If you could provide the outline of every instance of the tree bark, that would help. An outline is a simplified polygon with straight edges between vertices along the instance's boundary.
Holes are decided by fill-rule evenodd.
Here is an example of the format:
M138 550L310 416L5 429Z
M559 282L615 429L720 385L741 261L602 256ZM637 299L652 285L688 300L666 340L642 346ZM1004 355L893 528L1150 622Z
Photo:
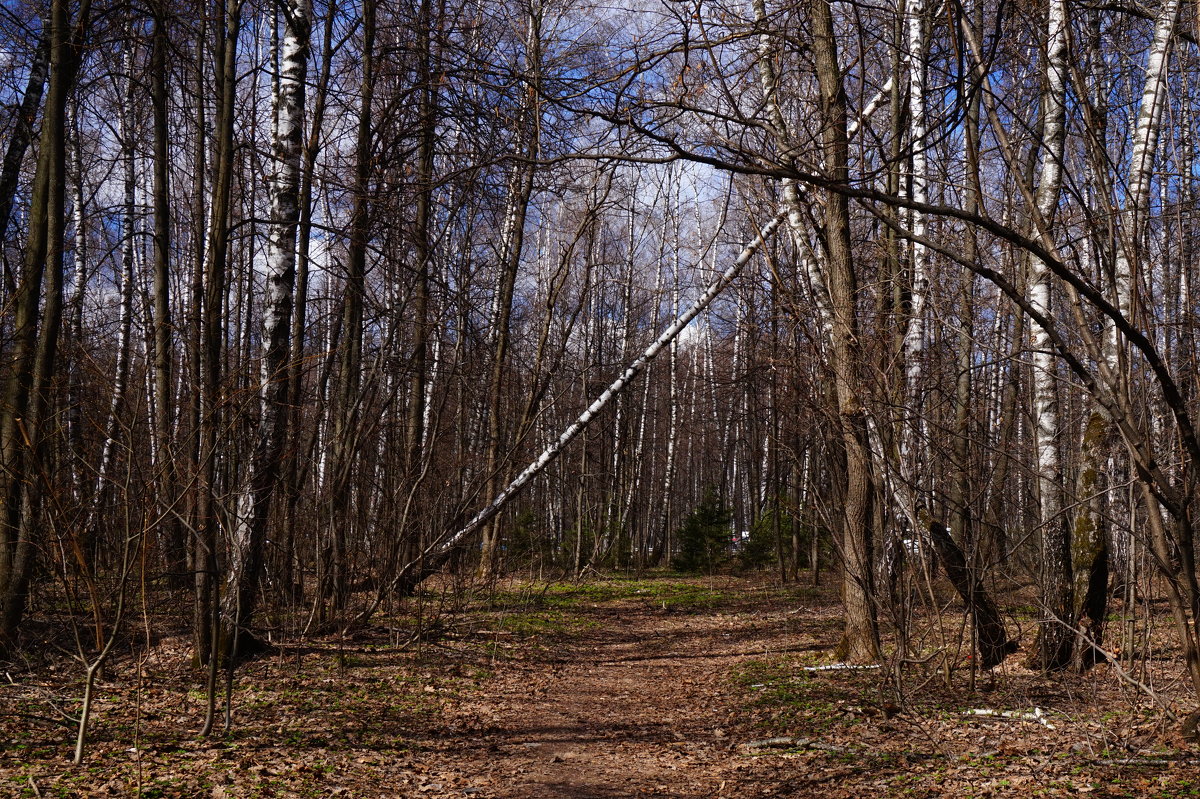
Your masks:
M849 208L846 196L838 191L827 191L824 220L828 288L832 312L831 337L840 434L846 461L845 502L840 539L844 569L842 595L847 617L837 653L844 659L858 663L875 662L880 656L875 604L871 517L874 487L871 472L867 425L858 368L862 361L857 320L858 291L851 246ZM812 4L813 47L821 115L821 141L826 172L831 181L840 185L848 180L848 141L846 133L846 96L840 69L830 0L817 0Z
M535 477L557 458L566 447L591 423L610 401L629 385L662 350L667 346L723 291L777 228L786 214L781 213L764 226L756 238L742 250L737 259L707 287L697 300L656 338L584 411L575 421L487 505L458 530L433 542L400 570L392 582L392 588L402 593L409 593L428 576L438 571L451 557L457 544L469 536L475 534L496 515Z
M963 552L944 525L933 521L928 528L935 549L949 579L971 614L976 637L981 666L986 669L993 668L1018 649L1018 643L1008 639L1004 623L998 609L983 583L968 565Z
M246 482L238 501L227 585L222 605L222 623L228 635L228 657L231 664L251 622L258 600L258 582L264 558L264 545L271 500L280 481L282 453L290 416L288 401L291 321L299 214L299 189L305 116L304 112L310 30L308 0L279 0L284 29L281 45L280 74L275 104L278 117L274 146L275 166L271 189L271 214L266 263L266 286L262 318L260 406L255 446Z
M1065 668L1071 662L1073 642L1073 590L1069 533L1064 509L1060 453L1060 434L1057 359L1047 330L1035 324L1032 341L1034 421L1041 544L1041 572L1039 580L1043 616L1032 664L1046 671ZM1040 222L1050 232L1061 189L1065 133L1068 18L1065 0L1051 0L1047 21L1045 92L1042 97L1041 156L1035 199ZM1030 258L1029 299L1036 312L1052 319L1053 279L1042 260Z
M220 637L213 623L217 610L219 519L217 504L218 445L221 428L223 364L225 331L224 314L228 261L230 204L234 156L234 108L238 42L241 25L242 0L225 0L222 5L223 28L217 38L213 56L217 72L216 116L214 124L215 153L203 266L194 300L200 300L198 368L199 373L198 432L198 469L194 528L197 532L194 545L193 570L196 587L195 626L197 652L201 660L207 660L209 652L215 650Z
M413 237L415 261L412 319L413 337L411 362L412 368L408 399L404 472L408 481L416 479L421 458L424 439L424 416L430 334L430 269L434 251L431 239L435 177L434 164L438 107L438 92L432 40L433 18L432 0L421 0L417 32L419 67L419 135L417 161L417 189Z
M168 106L169 92L169 13L166 0L157 0L153 5L153 32L149 79L153 121L153 286L153 379L156 419L156 470L160 484L161 541L169 580L173 586L183 586L186 569L186 543L174 509L178 477L174 452L171 445L174 413L173 379L173 347L174 331L171 306L171 255L170 168L171 160Z
M66 106L78 72L90 19L90 0L82 0L72 26L67 0L52 0L48 28L50 70L37 167L30 205L29 229L23 270L12 301L14 339L0 413L0 564L0 649L6 648L14 638L25 611L27 593L42 527L39 523L47 468L45 439L51 432L47 417L52 405L49 395L56 362L62 317L66 171Z
M106 419L102 428L104 438L94 486L87 504L88 510L84 521L82 549L88 552L99 535L100 518L109 495L111 474L115 461L121 410L124 404L129 372L133 313L136 234L135 201L136 165L133 134L133 82L132 31L126 30L127 42L123 62L126 75L123 114L119 124L119 132L124 175L121 262L119 277L120 302L115 370Z
M328 410L332 418L328 478L327 538L323 547L323 580L320 587L321 595L332 602L334 608L342 608L348 596L349 578L346 572L346 545L351 478L356 457L360 400L365 283L372 208L370 181L374 172L373 156L374 132L372 119L376 78L376 0L364 0L362 7L363 38L361 95L357 122L352 203L348 235L347 272L342 299L339 346L332 352L338 359L339 375L334 403Z
M16 122L9 138L0 172L0 240L6 235L11 215L23 160L35 133L35 123L44 92L50 66L50 32L51 19L43 19L43 29L30 69L25 91L16 116ZM11 295L16 291L10 275L6 275L7 294Z

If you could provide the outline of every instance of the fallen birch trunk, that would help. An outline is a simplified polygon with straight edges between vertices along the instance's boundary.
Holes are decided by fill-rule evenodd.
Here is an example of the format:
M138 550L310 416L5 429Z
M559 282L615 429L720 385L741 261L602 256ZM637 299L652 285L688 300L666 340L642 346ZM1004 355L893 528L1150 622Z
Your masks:
M1032 712L1012 711L1003 711L991 709L973 709L965 711L964 715L1010 719L1024 721L1030 721L1038 723L1050 730L1056 729L1054 725L1046 719L1044 711L1040 708L1035 708Z

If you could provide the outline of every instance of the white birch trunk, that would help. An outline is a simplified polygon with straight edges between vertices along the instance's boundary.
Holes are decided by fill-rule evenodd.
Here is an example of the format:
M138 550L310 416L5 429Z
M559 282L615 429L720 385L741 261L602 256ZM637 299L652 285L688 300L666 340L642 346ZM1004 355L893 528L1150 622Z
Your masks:
M896 477L881 469L884 486L898 515L903 517L915 501L912 493L923 470L922 446L923 432L921 399L925 338L925 310L928 292L927 249L921 241L913 240L910 245L909 284L910 311L903 323L900 346L900 362L904 371L903 404L897 432L899 454ZM926 76L925 0L902 0L905 41L904 63L908 69L911 166L910 171L910 196L914 203L927 203L927 181L925 80ZM899 536L893 533L885 543L884 569L891 573L895 565L901 563ZM908 224L916 239L925 237L927 228L926 214L914 208L909 213ZM875 451L883 452L883 440L872 424L871 436L876 440ZM915 535L921 528L910 519L910 525Z
M925 309L928 287L926 247L919 241L913 241L911 247L911 307L902 342L902 351L908 404L907 413L912 415L901 434L902 464L912 464L916 453L916 441L920 435L920 409L918 399L920 395L925 338ZM914 203L923 204L927 201L927 175L925 105L925 51L924 0L908 0L906 11L907 48L906 53L909 75L909 97L911 164L911 196ZM925 214L914 209L911 213L910 227L916 238L924 238L927 226Z
M852 140L861 128L879 108L888 102L894 81L894 76L889 75L883 86L879 90L863 108L856 119L847 126L847 138Z
M1172 43L1180 8L1179 0L1165 0L1156 15L1154 35L1147 60L1146 77L1134 130L1132 156L1125 200L1118 215L1120 235L1115 254L1115 304L1126 318L1133 322L1134 313L1135 257L1140 239L1139 232L1149 205L1153 166L1155 160L1163 112L1167 102L1166 83ZM1106 332L1105 362L1111 373L1109 380L1117 379L1120 372L1120 335L1110 323Z
M68 322L68 331L75 342L82 342L83 301L86 287L87 247L84 209L85 205L83 187L82 144L77 140L72 148L71 156L75 173L73 188L73 206L74 246L72 250L72 281ZM68 396L69 410L67 415L68 437L72 451L70 462L72 491L75 501L84 500L84 471L82 467L83 444L83 427L79 359L77 355L71 359L68 377Z
M673 337L669 344L668 375L668 402L669 412L666 460L663 479L661 507L656 531L658 536L655 545L655 552L661 551L669 561L670 555L670 514L674 489L679 410L678 373L678 342ZM671 314L678 315L680 302L679 291L679 244L678 217L675 221L674 255L672 262ZM676 208L678 205L678 194L676 194Z
M99 515L107 498L110 476L115 456L120 413L125 393L129 369L132 316L136 236L135 205L136 159L134 150L132 125L128 117L132 112L133 86L131 49L127 47L123 59L123 67L127 76L125 88L125 110L119 125L122 147L124 195L122 227L119 326L115 374L104 426L104 441L92 495L84 528L89 539L96 537Z
M1069 541L1064 513L1059 448L1060 428L1056 356L1048 331L1034 323L1032 330L1033 427L1042 540L1041 586L1044 611L1051 617L1040 627L1038 660L1043 669L1061 668L1069 662L1072 640L1068 626L1071 622L1072 604ZM1061 188L1065 135L1066 65L1068 28L1065 0L1050 0L1047 22L1046 55L1046 91L1043 96L1043 127L1038 182L1035 195L1036 211L1046 228L1050 231ZM1033 309L1048 318L1053 318L1052 276L1045 264L1031 256L1028 296Z
M625 457L627 428L626 413L626 403L619 400L615 409L615 424L610 477L612 488L609 504L609 516L606 522L606 528L613 531L613 536L625 535L625 522L630 504L626 499L626 486L632 484L630 469L636 467L636 459L631 465ZM635 323L631 309L634 293L636 214L631 206L626 229L626 244L627 250L625 262L626 273L622 282L620 360L621 364L627 362L630 354ZM637 181L635 176L632 193L636 195ZM631 552L635 544L631 535L629 541Z
M1153 171L1164 108L1172 39L1179 14L1179 0L1166 0L1156 14L1153 40L1147 58L1147 72L1133 133L1132 156L1124 201L1118 213L1119 235L1114 255L1113 303L1127 320L1138 325L1135 303L1138 268L1147 271L1152 296L1164 296L1154 291L1156 282L1163 287L1164 263L1138 264L1138 257L1143 239L1141 231L1149 209ZM1094 408L1082 432L1080 472L1077 485L1080 508L1072 531L1071 550L1074 590L1074 625L1082 629L1074 664L1082 669L1095 659L1091 647L1102 640L1107 594L1099 583L1107 577L1108 561L1104 495L1107 490L1106 472L1111 471L1112 424L1102 409ZM1121 336L1112 321L1105 319L1101 368L1110 385L1126 405L1131 405L1130 369ZM1150 409L1148 434L1151 440L1161 440L1161 408ZM1168 343L1162 336L1157 341L1159 352L1170 352ZM1165 199L1165 183L1158 187ZM1170 252L1165 240L1163 252ZM1162 327L1157 332L1160 336L1166 332Z
M653 459L644 476L642 467L647 418L651 416L653 427L650 438L655 439L657 430L658 414L651 415L648 411L651 407L651 390L653 370L647 367L643 381L637 448L635 454L638 470L631 497L639 495L642 483L651 484L653 479ZM646 566L654 541L653 537L657 528L652 526L658 522L657 517L646 512L642 525L641 539L638 543L638 567ZM657 268L653 293L651 325L653 330L658 328L661 306L659 299L662 295L663 271Z
M222 618L232 655L256 607L258 576L262 568L266 527L272 494L280 478L279 467L289 418L287 369L290 361L290 333L295 273L305 96L310 28L308 0L279 0L284 27L280 45L280 72L274 110L278 119L274 144L275 167L271 188L271 208L262 317L260 411L255 447L246 481L237 502L235 527L230 558L228 585L222 603Z

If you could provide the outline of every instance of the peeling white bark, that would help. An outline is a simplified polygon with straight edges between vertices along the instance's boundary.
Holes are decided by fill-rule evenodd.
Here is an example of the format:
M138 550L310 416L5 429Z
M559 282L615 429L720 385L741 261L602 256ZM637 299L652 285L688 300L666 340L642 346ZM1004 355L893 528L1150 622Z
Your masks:
M1034 322L1032 326L1034 440L1042 541L1041 588L1043 605L1050 616L1039 629L1039 658L1043 668L1061 668L1069 658L1071 639L1069 631L1060 621L1068 622L1073 610L1069 541L1066 531L1059 450L1060 427L1056 354L1049 331ZM1038 182L1035 195L1036 210L1042 223L1050 231L1061 188L1065 136L1067 55L1067 20L1065 0L1051 0L1048 11L1046 41L1046 90L1042 99L1042 135ZM1045 263L1033 256L1030 261L1029 298L1034 310L1047 318L1053 318L1052 277Z
M280 72L275 99L275 167L271 188L271 210L262 316L260 411L255 447L245 484L237 503L227 588L222 605L223 620L230 632L243 629L256 604L258 575L262 565L266 523L270 503L279 475L279 464L289 416L287 396L291 341L290 333L295 273L304 118L304 107L310 27L308 0L280 0L279 9L285 25L279 52Z
M908 0L905 19L907 36L906 58L909 75L909 99L911 166L911 196L914 203L923 204L927 201L927 174L925 104L925 67L924 0ZM925 309L928 287L926 247L919 240L911 244L911 308L902 343L902 352L910 409L915 414L918 410L915 402L920 389L925 338ZM925 236L927 225L925 214L914 209L911 216L910 227L917 239ZM903 438L904 446L911 447L917 424L914 419Z
M874 114L878 109L888 102L894 81L894 76L889 76L885 83L863 108L856 119L847 126L847 136L851 141L861 128Z

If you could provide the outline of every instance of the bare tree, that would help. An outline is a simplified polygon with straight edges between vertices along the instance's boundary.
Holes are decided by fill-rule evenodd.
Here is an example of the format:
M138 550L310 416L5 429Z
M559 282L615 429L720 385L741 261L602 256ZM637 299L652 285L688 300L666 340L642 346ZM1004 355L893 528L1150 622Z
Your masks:
M291 354L291 320L295 274L297 229L300 215L299 196L310 29L308 0L289 0L278 7L283 24L280 76L275 98L277 119L274 146L275 165L271 189L271 228L267 247L266 284L262 322L260 407L255 446L244 487L238 501L226 591L221 605L222 623L228 637L228 658L231 669L258 602L258 583L263 564L265 536L272 499L282 478L281 461L289 423L288 372Z

